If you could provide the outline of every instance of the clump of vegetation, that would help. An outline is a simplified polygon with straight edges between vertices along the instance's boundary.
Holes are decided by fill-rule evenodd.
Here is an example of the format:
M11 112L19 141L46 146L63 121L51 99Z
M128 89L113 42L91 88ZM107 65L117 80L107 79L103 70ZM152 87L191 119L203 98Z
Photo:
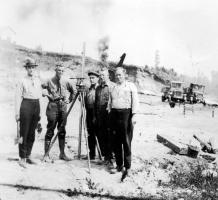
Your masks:
M86 178L86 183L88 187L88 189L93 190L97 190L99 187L99 183L95 183L95 182L90 179L92 178Z
M170 182L165 185L165 186L170 187L168 186L175 188L173 189L187 189L188 191L185 195L183 190L183 197L187 197L192 199L196 199L213 200L218 199L218 180L217 173L218 169L215 167L212 169L208 169L208 165L207 164L203 164L200 162L196 162L198 163L187 163L187 164L186 168L180 168L173 171L170 175Z

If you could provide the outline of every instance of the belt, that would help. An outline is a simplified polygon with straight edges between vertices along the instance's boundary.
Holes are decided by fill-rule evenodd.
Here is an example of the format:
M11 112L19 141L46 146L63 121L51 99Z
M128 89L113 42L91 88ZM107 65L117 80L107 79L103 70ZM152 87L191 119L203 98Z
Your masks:
M35 99L23 98L23 101L35 102L39 102L39 99Z
M130 108L121 108L123 109L112 108L111 111L123 112L124 111L130 111L132 109Z
M50 100L49 103L54 103L58 105L61 105L62 103L62 105L67 103L65 102L64 101L60 99L61 100Z

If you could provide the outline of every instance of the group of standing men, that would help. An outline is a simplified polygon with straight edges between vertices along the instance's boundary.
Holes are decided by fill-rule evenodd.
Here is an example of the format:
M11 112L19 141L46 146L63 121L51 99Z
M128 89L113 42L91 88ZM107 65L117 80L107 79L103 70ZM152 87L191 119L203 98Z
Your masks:
M88 134L89 154L91 159L95 159L96 155L96 142L98 142L100 150L105 162L109 165L111 172L122 171L126 176L131 166L131 145L133 130L136 120L135 115L137 111L138 103L138 97L137 90L134 84L125 80L125 69L118 67L115 72L116 83L109 81L109 74L107 69L103 69L99 73L92 71L88 73L90 81L90 87L84 90L85 96L86 118ZM26 163L31 164L36 164L30 157L35 137L35 132L37 125L40 120L40 100L41 96L47 96L49 101L46 110L47 122L47 131L45 137L45 153L48 151L56 126L57 128L60 152L59 158L66 161L72 160L67 157L64 151L65 145L66 127L67 104L71 102L74 98L76 93L76 89L69 81L65 80L62 76L65 68L61 65L56 65L55 72L55 76L43 83L34 74L34 70L37 65L33 60L28 59L24 66L27 72L27 76L22 79L17 86L16 93L16 99L15 103L16 115L15 114L16 121L20 123L20 137L22 137L22 143L19 144L19 155L20 159L19 164L26 169ZM112 167L113 163L112 161L115 156L116 168Z
M87 113L87 126L89 135L88 139L89 139L90 158L95 160L95 151L96 141L99 142L100 149L103 156L112 173L123 171L124 174L128 174L129 170L131 167L131 144L133 133L133 128L136 122L135 114L137 113L138 105L138 96L136 86L132 83L126 81L126 74L124 69L119 67L115 71L116 84L109 80L109 74L107 69L102 70L99 74L95 72L89 72L89 76L91 85L86 93L86 100L85 98ZM113 158L115 155L116 168L113 168Z

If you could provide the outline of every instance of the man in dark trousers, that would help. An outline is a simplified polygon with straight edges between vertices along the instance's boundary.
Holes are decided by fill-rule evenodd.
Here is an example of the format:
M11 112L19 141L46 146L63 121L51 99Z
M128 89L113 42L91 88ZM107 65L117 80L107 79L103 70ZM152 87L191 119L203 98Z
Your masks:
M95 111L97 122L97 129L98 127L97 135L102 155L104 158L105 163L109 168L113 166L112 159L113 158L112 151L112 135L111 135L109 122L110 122L108 110L109 92L110 90L115 84L109 80L109 74L108 69L102 69L100 72L99 86L96 89L95 107Z
M40 119L40 99L42 95L41 82L34 72L37 65L33 59L29 58L26 62L24 66L27 72L27 76L21 79L21 80L17 85L16 89L15 110L15 117L18 124L20 121L20 137L19 150L19 155L20 159L19 164L21 167L26 168L26 163L31 164L35 164L35 162L30 158L32 149L35 139L35 131L38 123Z
M96 88L98 84L98 79L99 75L97 72L91 71L88 74L90 81L90 87L88 88L87 89L85 93L85 100L86 114L86 118L88 135L88 139L90 159L93 160L95 159L96 153L96 131L97 131L95 114L94 112L95 96Z
M68 161L72 160L66 156L65 151L65 142L66 130L65 128L66 124L67 104L71 102L73 100L74 96L76 93L75 89L71 83L67 80L63 78L64 66L60 63L56 65L55 72L55 76L42 85L43 89L47 89L47 94L43 94L43 96L47 96L49 101L48 104L46 111L47 118L48 122L47 127L47 131L45 137L45 142L44 147L45 153L48 151L52 138L54 135L54 131L57 126L60 153L59 158L59 159L67 161ZM45 160L45 161L49 161L49 155Z
M139 102L137 90L136 86L132 83L125 80L125 69L118 67L115 73L116 81L116 85L112 88L110 92L109 109L111 112L111 123L112 121L111 127L115 134L115 155L117 167L117 171L123 171L122 180L127 176L131 167L131 143L133 135L133 127L136 123L136 118L135 116L137 112ZM124 171L123 169L124 166Z

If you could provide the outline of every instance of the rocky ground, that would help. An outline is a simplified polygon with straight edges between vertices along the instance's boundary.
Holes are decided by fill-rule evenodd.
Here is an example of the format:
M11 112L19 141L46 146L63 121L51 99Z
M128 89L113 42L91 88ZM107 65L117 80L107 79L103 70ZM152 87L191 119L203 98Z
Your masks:
M195 199L190 197L193 193L193 187L183 187L178 182L183 174L180 173L178 179L174 178L172 182L172 174L177 175L176 173L187 169L190 164L199 165L206 168L212 168L208 161L200 157L196 159L176 154L162 144L157 141L157 134L165 135L172 139L177 141L184 145L188 144L199 145L193 138L193 134L196 134L203 139L213 138L213 141L218 141L218 130L217 121L218 113L216 109L214 117L212 117L212 108L207 106L197 105L191 106L187 104L186 115L183 114L183 105L178 105L172 109L167 102L161 102L160 96L140 95L140 112L137 117L137 125L135 126L132 147L133 156L132 169L130 176L126 178L122 184L120 181L121 173L114 174L110 174L105 166L100 164L98 159L91 162L91 176L88 172L88 165L86 160L79 160L77 157L78 143L78 135L80 107L79 102L76 103L68 119L66 152L73 160L67 163L63 161L58 160L59 151L57 142L51 151L50 155L54 159L54 163L45 163L41 161L44 151L44 137L46 129L46 120L45 111L47 100L42 99L42 117L41 121L43 129L42 135L36 135L35 143L33 148L32 157L37 163L37 165L29 165L27 169L23 169L17 164L18 154L18 146L13 143L16 136L16 124L14 116L14 78L17 74L22 75L21 71L15 68L9 71L2 68L0 78L0 91L1 95L0 108L0 200L29 199L35 200L62 199L119 199ZM82 145L82 155L86 155L85 141L83 136ZM195 192L196 199L201 199L202 193ZM51 76L51 72L43 73L45 77ZM216 168L216 161L212 165ZM150 88L145 88L147 92Z
M175 199L182 190L180 187L176 189L169 186L164 186L164 183L169 183L170 179L170 173L178 166L184 167L188 163L194 163L197 159L191 158L175 154L169 149L162 144L157 142L156 135L161 134L186 144L193 143L192 135L197 134L203 138L207 138L212 137L218 141L217 110L213 119L211 108L198 105L194 105L194 112L191 111L191 106L187 106L187 111L185 117L183 113L183 106L177 106L173 109L169 107L168 103L161 103L160 97L140 95L140 112L138 115L138 121L134 131L134 136L132 145L133 155L132 171L129 177L122 183L120 181L121 173L114 174L110 174L104 165L100 165L98 160L91 162L91 176L89 175L87 161L77 159L78 137L79 103L77 102L68 120L67 131L67 143L66 153L74 159L68 163L58 160L58 144L56 143L50 154L54 158L54 163L45 163L41 162L43 154L43 140L46 129L46 118L42 115L42 120L43 131L41 135L37 135L32 154L33 159L39 164L30 166L26 169L22 169L18 164L16 160L18 157L18 146L14 145L14 139L16 135L16 124L14 118L14 106L13 101L2 101L0 109L0 119L1 123L0 132L0 200L11 199L30 199L34 200L53 199L91 199L89 198L101 199ZM85 144L83 138L82 149L82 155L86 154ZM42 113L45 113L45 109L47 101L43 99ZM179 197L185 200L187 192Z

